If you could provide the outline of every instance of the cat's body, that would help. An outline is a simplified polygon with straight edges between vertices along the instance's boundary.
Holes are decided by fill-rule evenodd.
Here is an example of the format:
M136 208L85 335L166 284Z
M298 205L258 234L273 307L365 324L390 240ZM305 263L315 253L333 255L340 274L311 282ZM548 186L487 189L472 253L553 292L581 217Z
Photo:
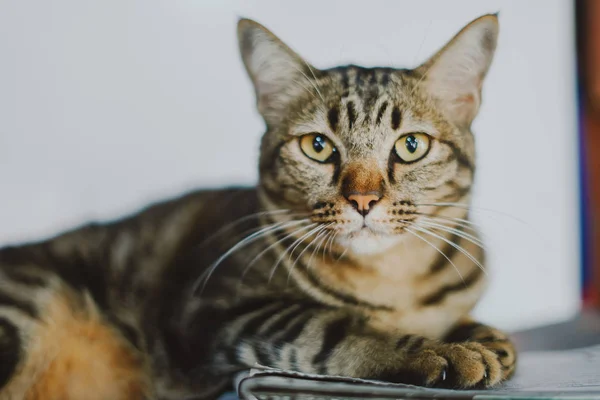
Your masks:
M261 26L243 19L239 27L242 54L257 91L258 105L268 125L261 149L259 187L198 192L154 206L122 221L85 227L41 243L0 249L0 399L156 399L213 398L231 384L232 375L257 363L315 373L326 373L447 387L486 387L499 383L514 371L516 353L503 333L472 321L467 317L486 285L481 244L468 219L469 191L474 173L474 148L469 126L477 111L481 81L491 61L497 30L496 17L487 15L472 23L422 68L410 71L350 66L321 71L311 68ZM452 71L450 55L461 50L470 63Z

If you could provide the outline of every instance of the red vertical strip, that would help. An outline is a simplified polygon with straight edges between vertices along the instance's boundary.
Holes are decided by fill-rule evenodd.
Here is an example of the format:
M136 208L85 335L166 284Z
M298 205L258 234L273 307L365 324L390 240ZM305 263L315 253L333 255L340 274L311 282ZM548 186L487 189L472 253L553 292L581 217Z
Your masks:
M583 114L584 144L583 152L587 177L588 203L587 221L589 238L588 259L591 269L591 280L585 294L588 304L600 309L600 1L594 0L584 0L581 5L583 9L580 13L580 41L579 52L580 70L583 74L582 99Z

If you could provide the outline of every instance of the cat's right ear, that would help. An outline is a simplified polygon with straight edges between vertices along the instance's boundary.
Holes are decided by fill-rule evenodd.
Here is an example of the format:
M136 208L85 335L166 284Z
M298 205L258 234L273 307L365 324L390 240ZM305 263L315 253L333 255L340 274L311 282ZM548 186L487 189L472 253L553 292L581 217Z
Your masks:
M295 95L306 87L311 87L307 81L313 72L312 68L298 55L266 28L254 21L247 19L240 19L237 28L239 46L241 55L247 71L255 87L258 109L265 118L270 119L279 117L282 110Z
M467 25L458 33L439 51L425 63L415 70L421 77L422 84L433 98L437 101L440 107L446 114L450 120L460 126L469 126L477 114L481 101L481 91L484 79L492 62L497 43L499 31L498 18L497 14L489 14L478 18Z

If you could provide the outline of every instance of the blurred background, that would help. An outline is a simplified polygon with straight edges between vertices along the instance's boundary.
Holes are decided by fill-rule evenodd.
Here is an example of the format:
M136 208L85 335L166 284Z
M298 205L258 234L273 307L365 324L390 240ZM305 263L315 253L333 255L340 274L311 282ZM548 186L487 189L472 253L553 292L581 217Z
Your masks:
M0 1L0 232L0 245L41 238L90 220L113 219L156 201L196 188L255 183L257 178L258 143L265 126L256 111L253 92L238 55L234 26L239 16L253 18L267 26L317 68L347 63L415 67L452 37L466 23L484 13L499 12L501 30L497 54L484 86L483 106L473 128L477 137L478 167L473 216L482 226L489 251L488 264L493 282L475 314L484 321L514 331L572 319L586 304L593 304L594 246L592 204L600 202L600 116L600 75L584 71L600 71L600 53L590 51L588 25L600 39L600 24L593 28L587 7L598 8L595 1L544 0L310 1L96 0Z

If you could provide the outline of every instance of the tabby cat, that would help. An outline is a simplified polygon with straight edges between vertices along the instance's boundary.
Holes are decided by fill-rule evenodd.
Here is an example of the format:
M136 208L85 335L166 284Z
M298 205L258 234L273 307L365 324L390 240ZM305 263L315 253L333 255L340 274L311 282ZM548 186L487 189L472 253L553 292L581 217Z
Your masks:
M87 225L41 242L0 249L0 399L89 400L214 398L230 387L234 374L257 363L309 373L330 374L460 389L493 387L512 375L515 369L516 353L506 334L470 319L469 315L485 287L482 245L468 216L470 191L475 171L474 139L470 127L480 105L482 82L491 63L498 35L497 15L485 15L471 22L435 55L416 69L366 68L352 65L323 70L313 68L264 27L248 19L239 20L238 35L242 58L255 88L258 108L266 123L259 161L260 178L257 187L199 191L146 208L137 214L115 222Z

